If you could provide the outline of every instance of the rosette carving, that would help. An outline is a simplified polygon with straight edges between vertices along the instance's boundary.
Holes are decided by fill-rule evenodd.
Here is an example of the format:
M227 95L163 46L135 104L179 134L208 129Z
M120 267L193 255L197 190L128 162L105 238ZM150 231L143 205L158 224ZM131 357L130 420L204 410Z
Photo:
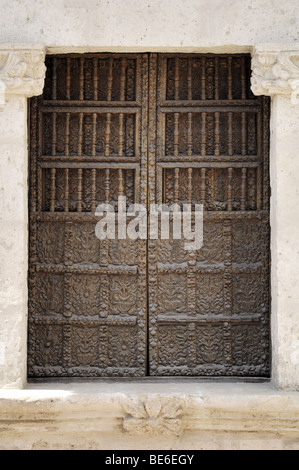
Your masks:
M139 400L134 400L124 405L125 417L123 423L124 430L131 433L138 433L136 434L147 433L153 435L173 434L176 435L180 434L182 425L182 403L175 400L163 401L158 397L154 399L138 401Z

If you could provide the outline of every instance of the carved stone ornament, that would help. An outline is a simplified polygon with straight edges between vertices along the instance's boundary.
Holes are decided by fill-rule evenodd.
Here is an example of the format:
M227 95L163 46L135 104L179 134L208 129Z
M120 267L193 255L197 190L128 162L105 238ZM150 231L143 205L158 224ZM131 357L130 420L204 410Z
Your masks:
M299 46L288 49L284 48L280 50L275 48L265 47L256 47L253 53L251 86L252 90L255 95L290 95L292 104L299 104Z
M125 416L123 423L123 427L125 431L138 434L146 433L152 435L178 435L181 433L182 403L175 400L176 399L164 402L159 397L148 401L142 401L134 400L124 405Z
M8 94L17 95L23 95L27 97L37 96L41 94L43 90L46 67L44 63L45 57L45 52L43 47L31 46L22 46L18 47L0 46L0 107L4 107Z

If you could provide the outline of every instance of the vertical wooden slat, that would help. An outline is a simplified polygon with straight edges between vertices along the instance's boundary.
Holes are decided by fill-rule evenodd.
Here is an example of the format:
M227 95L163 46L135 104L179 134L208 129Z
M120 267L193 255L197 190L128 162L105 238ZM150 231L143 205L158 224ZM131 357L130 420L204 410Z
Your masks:
M79 116L79 126L78 143L78 148L77 153L78 151L78 156L82 156L82 150L83 132L83 117L84 117L83 113L80 113Z
M247 168L242 168L241 185L241 210L244 211L246 210L246 191L247 173Z
M166 126L166 116L159 108L159 103L166 99L167 75L167 59L160 55L158 56L157 79L157 102L158 106L156 112L157 118L156 122L157 126L157 148L156 150L157 160L163 160L165 155ZM157 195L156 202L161 205L164 201L163 190L164 192L164 172L162 167L156 165L154 154L152 160L152 164L153 170L156 166L156 181ZM152 190L153 194L154 199L154 186ZM154 118L154 111L153 116Z
M187 182L188 202L190 204L192 204L192 194L193 190L192 181L193 170L192 168L188 168L188 184Z
M71 60L69 56L67 59L67 65L66 82L66 96L67 100L70 100L70 93L71 75Z
M165 203L166 203L167 188L166 184L167 180L166 175L167 177L167 169L164 169L163 172L163 185L162 202Z
M215 100L219 100L219 59L217 56L215 59Z
M53 60L53 67L52 84L52 100L56 100L57 98L57 60L55 57Z
M38 184L37 173L37 157L38 153L37 136L38 136L37 129L37 115L38 117L37 108L37 97L32 98L31 104L29 109L30 111L30 166L30 194L29 192L30 200L30 208L32 213L36 212L37 206L37 188ZM36 252L36 243L34 243L33 246L29 246L29 250ZM35 237L37 232L34 232Z
M174 156L176 156L176 158L179 154L179 113L174 113Z
M96 56L93 60L93 80L94 96L94 100L97 101L98 99L98 60Z
M188 58L188 100L192 100L192 63L193 63L191 58Z
M205 207L206 189L206 168L201 168L201 183L200 187L201 205L202 203Z
M201 62L201 99L204 100L206 99L206 58L204 57L202 57Z
M158 58L157 54L150 54L149 65L148 97L149 101L148 112L148 128L146 131L148 134L147 146L148 152L148 197L144 204L152 204L156 203L156 159L157 151L161 155L161 148L156 149L157 130L159 132L157 128L157 113L160 124L161 115L157 106L157 101L158 91L157 87L158 65ZM161 142L159 139L159 145Z
M120 169L118 171L118 193L119 197L123 197L124 195L124 184L123 171L124 170Z
M134 191L133 200L134 204L138 204L140 199L140 167L138 167L134 170L132 171L133 175L134 183Z
M78 169L78 204L77 208L78 212L82 212L82 185L83 175L83 171L82 169Z
M44 184L44 173L41 167L39 165L37 168L37 195L36 193L37 201L37 209L39 212L43 210L45 201Z
M160 161L165 158L166 146L166 120L167 114L161 111L159 104L166 99L167 77L167 59L159 54L158 58L157 77L157 96L156 117L157 115L156 124L156 130L157 134L156 141L156 160ZM157 184L160 185L159 180L157 180ZM161 195L162 198L162 192Z
M231 100L233 99L232 90L232 57L228 57L228 99Z
M92 132L92 156L96 156L96 149L97 131L97 113L93 113L93 117Z
M120 101L125 101L125 97L126 81L126 60L127 59L123 58L121 60L121 68L120 87Z
M179 202L179 172L180 172L179 168L175 168L174 171L174 204L178 204Z
M256 170L256 196L257 206L257 210L260 211L262 206L262 176L261 165L259 164Z
M65 194L64 199L65 197L64 206L64 211L67 212L69 211L69 170L67 167L65 170L65 187L64 192L65 190Z
M121 158L123 156L124 144L124 115L125 114L121 113L119 115L119 137L118 154Z
M220 114L219 112L215 112L215 138L214 142L215 142L214 150L214 154L215 156L219 156L220 154Z
M91 172L91 211L94 213L96 209L96 169L92 169Z
M192 113L188 113L188 119L187 136L187 154L188 156L192 156L193 151L192 146L192 139L193 141L192 132Z
M231 156L233 155L233 114L234 113L230 112L228 114L228 130L227 134L228 140L228 155Z
M202 112L204 113L201 113L201 154L202 156L206 155L206 143L207 139L206 130L206 112Z
M143 54L142 57L140 55L137 62L137 74L140 79L141 91L141 101L142 103L140 119L140 177L142 181L147 181L149 177L149 173L151 173L151 178L155 171L156 160L153 161L153 155L151 152L151 142L156 133L156 129L152 130L152 121L149 125L149 117L153 115L155 116L155 110L149 111L149 105L154 103L156 106L156 100L149 101L150 94L149 93L149 58L147 54ZM148 185L146 184L140 186L140 193L139 202L147 206L150 197Z
M256 141L257 147L257 154L260 158L262 154L262 123L261 121L262 117L261 112L259 112L256 114L257 124Z
M163 183L164 177L164 172L162 167L158 165L157 170L157 177L156 175L157 181L157 204L162 204L164 199L163 197L163 193L164 181Z
M211 170L211 206L214 207L215 199L215 188L215 171L216 171L213 167Z
M54 112L52 115L52 147L51 152L54 157L56 154L57 135L56 120L57 122L57 113Z
M245 63L245 59L246 58L242 57L241 62L241 97L244 101L246 98L246 80Z
M110 58L109 61L108 82L107 80L107 101L111 101L112 97L112 93L113 75L113 58Z
M106 120L105 140L105 156L108 157L110 156L110 145L111 127L111 113L107 113Z
M175 100L179 100L179 58L177 55L175 58L175 75L174 79L175 93Z
M108 204L109 204L110 200L110 171L109 169L105 169L105 203Z
M84 100L84 59L82 56L80 59L80 64L79 81L79 98L80 100Z
M228 202L227 207L228 211L232 211L232 184L233 172L233 168L228 168L228 178L227 195L228 193L227 202Z
M247 132L246 123L246 113L244 112L242 112L241 121L241 151L243 156L245 156L247 151Z
M262 142L261 157L263 161L262 188L263 187L262 191L263 210L269 210L269 196L270 186L269 177L270 179L269 170L269 146L270 138L269 131L270 133L269 124L270 102L270 97L262 96L262 125L261 132Z
M50 183L50 211L53 212L55 211L55 207L56 189L56 170L55 168L51 168L50 173L51 182Z
M65 156L69 156L70 153L69 148L70 130L70 113L66 113L66 119L65 136Z

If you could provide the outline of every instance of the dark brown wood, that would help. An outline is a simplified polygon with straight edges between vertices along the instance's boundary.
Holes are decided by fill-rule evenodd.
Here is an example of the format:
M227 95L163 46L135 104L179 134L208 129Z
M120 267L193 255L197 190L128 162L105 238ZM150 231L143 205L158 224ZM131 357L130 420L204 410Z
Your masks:
M64 199L65 197L64 211L67 212L69 211L69 169L67 168L63 171L65 171L65 194Z
M197 252L185 252L183 240L161 240L149 243L149 307L150 311L149 356L151 375L246 376L269 376L269 318L270 314L269 285L269 175L268 169L269 117L268 99L252 98L247 79L250 73L250 58L245 55L180 55L179 60L170 54L159 55L157 76L153 65L150 69L150 80L158 83L156 107L152 106L149 119L154 122L157 113L157 139L156 162L157 169L156 202L172 203L204 203L204 246ZM167 77L155 79L164 73ZM192 134L190 122L192 112ZM166 91L161 91L165 83Z
M95 228L99 218L95 216L96 208L101 201L116 205L118 195L125 195L129 203L145 201L146 184L140 188L140 173L145 181L147 177L147 149L145 145L147 132L148 80L148 56L127 55L119 56L97 54L48 57L47 62L48 68L44 96L31 100L30 233L30 249L28 371L30 377L63 376L67 377L142 376L146 374L146 325L147 321L146 276L146 241L135 242L128 240L98 240L95 235Z
M187 152L188 156L192 156L192 119L192 113L188 113L188 120L187 137Z
M250 60L249 55L177 54L71 54L48 57L44 96L31 99L30 126L30 230L28 368L29 377L171 376L175 375L212 376L269 376L269 370L269 135L269 100L264 97L254 98L249 90ZM99 219L95 214L98 203L116 205L118 196L126 196L128 205L136 201L148 207L155 203L204 205L204 245L199 251L186 251L185 240L138 240L120 239L99 241L95 236L95 226Z

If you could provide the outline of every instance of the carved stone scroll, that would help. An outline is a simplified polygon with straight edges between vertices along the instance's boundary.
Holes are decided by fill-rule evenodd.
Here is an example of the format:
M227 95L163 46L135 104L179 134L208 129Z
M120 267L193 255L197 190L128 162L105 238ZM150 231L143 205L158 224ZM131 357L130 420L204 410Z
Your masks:
M45 52L43 46L37 47L33 46L9 47L2 46L0 49L0 106L4 106L8 95L23 95L27 97L37 96L41 94L43 90L46 67L44 63L45 57Z
M253 52L252 68L251 89L255 95L290 95L292 104L299 104L299 50L298 46L286 48L279 48L264 46L256 46Z

